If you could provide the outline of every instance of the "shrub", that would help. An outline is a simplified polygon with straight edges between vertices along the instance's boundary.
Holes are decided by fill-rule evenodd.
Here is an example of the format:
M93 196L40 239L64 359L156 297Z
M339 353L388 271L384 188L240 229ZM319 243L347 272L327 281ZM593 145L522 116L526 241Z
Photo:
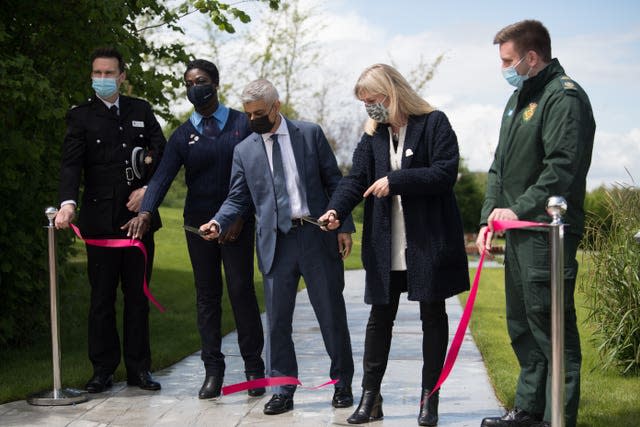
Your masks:
M590 241L591 237L597 235L608 232L611 227L611 221L607 204L608 191L606 187L601 186L586 194L584 206L586 221L594 227L597 225L597 232L588 233L583 240L582 247L594 243Z
M484 196L478 177L469 171L462 161L459 169L460 171L459 176L454 188L454 190L462 219L464 232L467 233L474 233L478 231L478 227Z
M634 188L625 186L618 186L605 192L603 198L606 215L594 215L587 218L585 248L592 259L591 267L583 279L582 286L587 296L588 320L594 326L594 337L605 367L614 366L624 373L640 372L640 245L633 237L640 229L640 191Z

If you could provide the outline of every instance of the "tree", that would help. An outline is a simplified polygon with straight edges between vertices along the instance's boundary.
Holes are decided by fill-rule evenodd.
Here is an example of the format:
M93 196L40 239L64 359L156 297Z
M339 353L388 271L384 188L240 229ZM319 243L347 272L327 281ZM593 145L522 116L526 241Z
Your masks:
M310 91L307 72L311 68L318 65L319 49L316 36L322 28L322 24L318 19L317 6L303 6L299 0L289 0L277 9L272 9L262 14L259 27L248 27L236 37L232 37L223 45L219 45L215 39L210 44L210 51L216 54L222 61L222 65L227 68L225 75L229 76L221 89L231 101L235 101L246 83L259 78L265 78L271 81L279 91L283 114L293 118L299 118L301 110L310 110L305 103Z
M9 0L4 2L0 16L0 125L3 141L0 146L0 198L7 205L0 213L0 314L0 345L25 341L45 322L46 310L30 310L46 302L47 276L46 239L41 227L45 223L44 206L55 204L60 156L60 148L65 129L64 116L70 106L82 102L89 93L90 65L87 58L94 47L112 45L119 47L128 63L128 81L123 91L149 100L163 118L172 120L169 105L181 83L170 70L172 66L190 59L183 44L176 40L183 31L179 24L180 18L192 13L207 13L218 28L228 32L235 31L231 21L248 22L249 18L244 12L225 3L209 0L186 0L172 8L157 0L84 0L53 2L41 0L28 1ZM68 253L71 240L69 233L58 233L60 258L64 260ZM152 41L152 36L159 31L176 35L162 42ZM262 0L273 8L278 8L279 0Z
M258 77L271 79L281 91L281 98L285 114L295 115L294 100L294 94L307 90L309 86L302 78L304 71L316 64L319 57L318 46L314 35L323 28L312 25L312 19L316 13L313 7L305 8L301 7L299 0L291 0L283 4L281 8L265 17L263 24L267 42L262 51L254 55L251 60L251 65L257 65L260 71Z

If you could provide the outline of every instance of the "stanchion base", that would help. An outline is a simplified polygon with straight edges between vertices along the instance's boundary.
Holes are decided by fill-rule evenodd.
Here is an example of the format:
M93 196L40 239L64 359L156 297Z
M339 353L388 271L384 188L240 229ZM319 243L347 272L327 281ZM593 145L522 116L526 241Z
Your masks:
M43 406L59 406L70 405L87 401L88 397L86 393L80 390L72 389L62 389L58 390L50 390L32 394L27 398L27 402L32 405Z

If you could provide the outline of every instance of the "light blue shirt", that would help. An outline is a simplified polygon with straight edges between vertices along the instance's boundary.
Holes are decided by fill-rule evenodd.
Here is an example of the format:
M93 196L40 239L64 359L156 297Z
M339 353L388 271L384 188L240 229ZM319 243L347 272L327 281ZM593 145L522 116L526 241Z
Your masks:
M226 124L229 114L229 108L224 105L220 103L217 109L212 116L215 118L219 128L222 132L222 130ZM202 134L203 130L203 126L202 121L204 117L201 114L194 110L190 117L191 122L198 132Z

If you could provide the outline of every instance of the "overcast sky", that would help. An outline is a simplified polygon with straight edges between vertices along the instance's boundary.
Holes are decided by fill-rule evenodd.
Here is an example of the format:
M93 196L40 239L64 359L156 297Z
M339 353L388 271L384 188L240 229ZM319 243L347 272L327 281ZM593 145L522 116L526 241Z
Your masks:
M372 63L393 61L402 73L409 73L423 57L428 63L443 53L444 59L423 94L427 100L448 115L458 136L461 154L471 170L487 171L496 145L502 111L512 89L502 78L497 46L492 45L493 36L500 28L522 19L539 19L547 27L551 35L553 56L559 59L568 75L581 84L590 97L597 125L592 165L587 179L590 190L601 184L632 183L625 167L634 179L640 181L640 1L540 1L534 2L395 0L303 0L320 6L323 29L316 36L322 52L319 67L324 73L339 73L342 86L332 92L336 105L351 101L354 109L363 107L353 100L352 87L361 71ZM249 9L253 28L259 27L264 8ZM193 30L189 37L201 38ZM218 64L223 72L225 64Z

